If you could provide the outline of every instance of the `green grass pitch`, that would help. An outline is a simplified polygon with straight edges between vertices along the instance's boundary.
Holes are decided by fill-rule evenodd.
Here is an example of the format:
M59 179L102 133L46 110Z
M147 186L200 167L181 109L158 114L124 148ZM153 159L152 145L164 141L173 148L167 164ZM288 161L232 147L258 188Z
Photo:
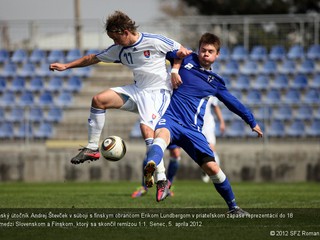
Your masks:
M215 190L213 184L206 184L200 181L188 181L176 180L173 189L175 195L158 204L155 200L155 187L150 189L147 195L141 198L132 199L130 195L140 184L136 182L101 182L77 183L73 182L57 183L1 183L0 205L0 239L135 239L215 239L279 239L284 237L288 239L317 239L320 231L320 192L318 183L231 183L239 206L251 213L252 218L242 218L238 219L228 218L225 214L227 210L225 203Z

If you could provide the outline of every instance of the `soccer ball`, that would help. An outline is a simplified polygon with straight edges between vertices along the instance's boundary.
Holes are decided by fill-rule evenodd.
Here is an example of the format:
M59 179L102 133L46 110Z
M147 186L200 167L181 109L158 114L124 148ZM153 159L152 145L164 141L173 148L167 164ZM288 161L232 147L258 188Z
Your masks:
M115 136L109 136L102 142L100 151L102 155L106 160L113 161L118 161L123 158L123 157L126 153L126 146L124 141L121 137Z

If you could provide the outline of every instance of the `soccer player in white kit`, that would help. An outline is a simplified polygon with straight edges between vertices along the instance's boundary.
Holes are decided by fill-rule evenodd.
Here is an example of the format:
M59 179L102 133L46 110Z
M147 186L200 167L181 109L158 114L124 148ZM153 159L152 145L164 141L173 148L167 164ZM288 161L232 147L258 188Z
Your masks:
M218 99L215 97L210 97L207 103L204 116L204 122L202 130L202 132L205 136L208 142L210 147L214 153L215 155L215 160L218 165L220 165L220 159L217 153L215 147L216 143L216 139L215 128L216 130L214 114L215 114L219 122L219 125L220 131L223 135L225 128L225 123L222 115L221 110L218 104ZM210 177L204 172L202 172L202 180L207 183L210 182Z
M88 121L88 145L80 150L78 154L72 158L71 163L76 164L82 163L86 161L94 161L100 159L99 144L100 136L105 123L105 115L107 109L114 108L139 113L140 119L140 126L142 135L145 140L147 147L153 143L154 133L154 128L169 104L172 91L170 76L166 68L166 52L173 52L177 58L183 58L192 52L185 48L179 43L162 35L138 32L134 21L121 11L117 11L108 17L105 26L106 33L115 43L98 54L91 54L78 59L69 63L54 63L50 64L50 70L63 71L70 68L83 67L103 62L109 62L120 63L130 68L133 72L134 80L133 84L120 87L110 88L99 93L92 98L90 114ZM159 171L158 180L166 180L164 168L159 167ZM153 186L153 179L147 179L149 187Z

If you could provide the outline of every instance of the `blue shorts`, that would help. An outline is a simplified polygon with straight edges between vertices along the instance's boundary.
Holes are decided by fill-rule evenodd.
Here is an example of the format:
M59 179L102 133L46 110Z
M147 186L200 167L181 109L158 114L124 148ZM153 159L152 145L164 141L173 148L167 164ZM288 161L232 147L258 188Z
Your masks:
M170 150L180 147L178 145L170 143L167 147L168 150Z
M162 128L166 128L170 131L171 139L171 144L175 144L183 148L186 153L200 166L204 163L210 161L214 161L214 154L211 149L204 135L200 132L195 129L187 128L173 120L168 116L164 115L158 123L156 129Z

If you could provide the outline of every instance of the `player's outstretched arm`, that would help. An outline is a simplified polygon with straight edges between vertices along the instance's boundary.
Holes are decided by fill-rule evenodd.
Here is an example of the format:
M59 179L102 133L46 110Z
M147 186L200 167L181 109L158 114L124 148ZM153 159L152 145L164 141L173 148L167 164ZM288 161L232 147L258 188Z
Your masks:
M100 60L94 55L96 54L91 54L82 57L76 60L69 63L54 63L50 64L49 69L52 71L56 70L59 71L63 71L70 68L84 67L98 63Z
M263 133L262 130L261 130L259 125L257 123L256 125L252 130L258 134L258 137L263 137Z

